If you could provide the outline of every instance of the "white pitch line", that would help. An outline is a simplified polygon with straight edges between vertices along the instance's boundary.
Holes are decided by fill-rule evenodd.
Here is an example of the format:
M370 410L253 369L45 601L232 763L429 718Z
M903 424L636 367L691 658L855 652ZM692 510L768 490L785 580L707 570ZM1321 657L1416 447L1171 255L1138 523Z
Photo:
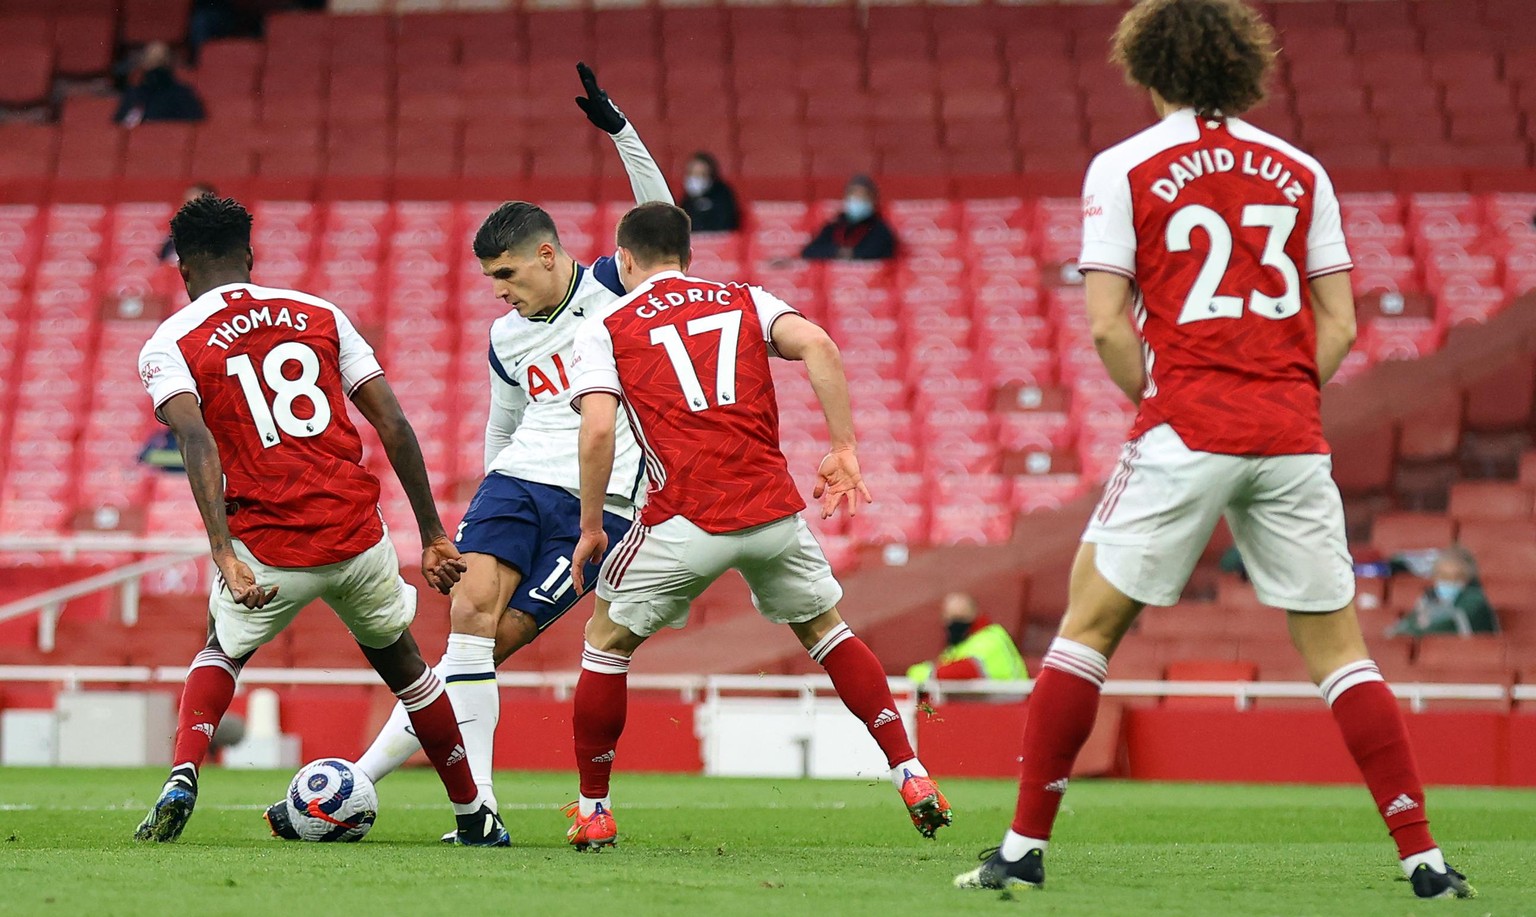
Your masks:
M680 805L653 803L628 803L617 806L615 810L709 810L713 811L761 809L776 810L784 809L839 810L847 808L845 801L803 804L772 803L753 805L745 805L714 802L702 802ZM151 803L147 801L142 803L96 806L44 806L33 804L16 804L0 803L0 812L99 812L138 811ZM564 804L504 803L499 804L499 811L559 811L565 808ZM245 804L206 804L199 809L221 811L265 811L268 806ZM381 804L381 810L436 810L448 808L447 804L407 804Z

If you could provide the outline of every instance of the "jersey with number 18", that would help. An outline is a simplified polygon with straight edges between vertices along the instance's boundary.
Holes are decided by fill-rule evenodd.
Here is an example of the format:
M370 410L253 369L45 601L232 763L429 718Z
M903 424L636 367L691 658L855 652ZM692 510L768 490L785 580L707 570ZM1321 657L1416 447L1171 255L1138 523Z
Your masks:
M210 290L166 320L142 348L138 369L158 415L165 402L179 393L194 394L217 447L225 478L225 496L231 532L265 565L288 568L327 565L354 557L377 544L383 536L378 479L362 465L362 443L348 415L346 401L362 384L383 372L370 347L336 305L305 293L238 283Z
M1083 197L1084 243L1079 268L1119 273L1135 282L1135 318L1143 339L1147 381L1132 438L1168 423L1191 450L1236 455L1327 453L1321 427L1315 327L1308 280L1352 268L1332 183L1318 161L1286 142L1237 118L1201 118L1187 108L1099 154L1089 167Z

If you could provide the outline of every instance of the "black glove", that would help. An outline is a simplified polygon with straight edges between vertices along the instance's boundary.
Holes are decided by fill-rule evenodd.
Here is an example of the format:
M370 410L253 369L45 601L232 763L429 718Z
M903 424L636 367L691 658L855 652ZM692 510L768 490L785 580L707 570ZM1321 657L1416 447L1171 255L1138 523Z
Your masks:
M623 114L610 99L607 93L600 88L593 72L586 64L578 62L577 71L587 96L575 98L576 102L591 123L610 134L617 134L624 128L627 122Z

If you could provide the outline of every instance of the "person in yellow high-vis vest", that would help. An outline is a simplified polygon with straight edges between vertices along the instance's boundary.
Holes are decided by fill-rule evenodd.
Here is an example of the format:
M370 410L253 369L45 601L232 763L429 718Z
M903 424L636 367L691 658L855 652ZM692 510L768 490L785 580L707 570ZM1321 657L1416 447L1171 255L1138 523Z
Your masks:
M968 594L956 592L948 595L943 599L942 614L945 627L946 648L935 661L924 662L913 666L907 671L907 677L921 686L934 678L949 680L1024 680L1029 678L1025 662L1008 631L1001 625L980 614L974 598Z

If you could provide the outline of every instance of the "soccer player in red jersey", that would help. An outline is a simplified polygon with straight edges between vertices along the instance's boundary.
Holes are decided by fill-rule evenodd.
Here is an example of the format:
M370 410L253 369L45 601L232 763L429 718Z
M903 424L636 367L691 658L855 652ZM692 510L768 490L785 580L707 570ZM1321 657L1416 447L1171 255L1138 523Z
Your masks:
M1473 894L1463 877L1447 865L1428 828L1423 791L1398 705L1367 652L1353 606L1354 582L1342 508L1320 422L1320 388L1335 372L1355 339L1349 254L1331 181L1316 159L1237 117L1260 101L1274 54L1271 31L1242 0L1143 0L1125 15L1114 38L1113 58L1151 97L1161 121L1098 155L1089 167L1084 190L1084 241L1081 258L1094 343L1111 377L1139 409L1130 440L1083 537L1071 575L1069 605L1029 701L1019 798L1011 831L980 867L955 878L959 887L1041 886L1043 858L1072 765L1093 724L1109 657L1144 605L1173 605L1220 516L1228 520L1261 601L1287 611L1290 634L1330 709L1396 844L1403 868L1419 897Z
M410 712L413 724L453 803L461 844L505 847L508 835L474 783L450 700L438 678L426 666L407 628L415 614L415 590L400 577L398 561L378 510L379 482L363 464L361 440L346 411L347 397L376 429L415 512L423 546L422 571L428 583L446 595L465 567L438 519L419 445L371 349L337 306L302 292L261 287L252 283L251 216L238 202L205 194L183 205L170 223L190 304L165 321L141 350L139 370L158 417L175 432L219 573L209 601L210 636L191 666L181 699L172 770L159 798L134 835L139 840L174 841L181 835L196 803L198 772L244 663L313 600L326 602L350 629L365 656ZM281 812L267 812L275 833L292 832Z
M608 792L616 745L624 725L627 671L633 651L660 628L685 626L691 601L729 568L741 572L763 617L789 626L884 753L917 830L929 837L951 821L949 805L912 750L879 661L835 610L843 591L800 512L805 508L779 447L778 410L768 357L803 360L827 421L832 451L821 461L814 493L826 518L845 502L851 515L870 495L861 478L848 390L837 347L822 329L758 287L710 282L684 275L691 255L690 223L684 211L667 203L646 203L627 213L616 230L620 278L629 295L588 316L575 341L572 404L580 412L581 534L573 559L573 574L608 547L602 524L604 489L613 465L617 413L621 404L642 450L650 488L642 516L602 564L574 702L574 731L581 790L567 839L579 849L611 845L618 837Z

